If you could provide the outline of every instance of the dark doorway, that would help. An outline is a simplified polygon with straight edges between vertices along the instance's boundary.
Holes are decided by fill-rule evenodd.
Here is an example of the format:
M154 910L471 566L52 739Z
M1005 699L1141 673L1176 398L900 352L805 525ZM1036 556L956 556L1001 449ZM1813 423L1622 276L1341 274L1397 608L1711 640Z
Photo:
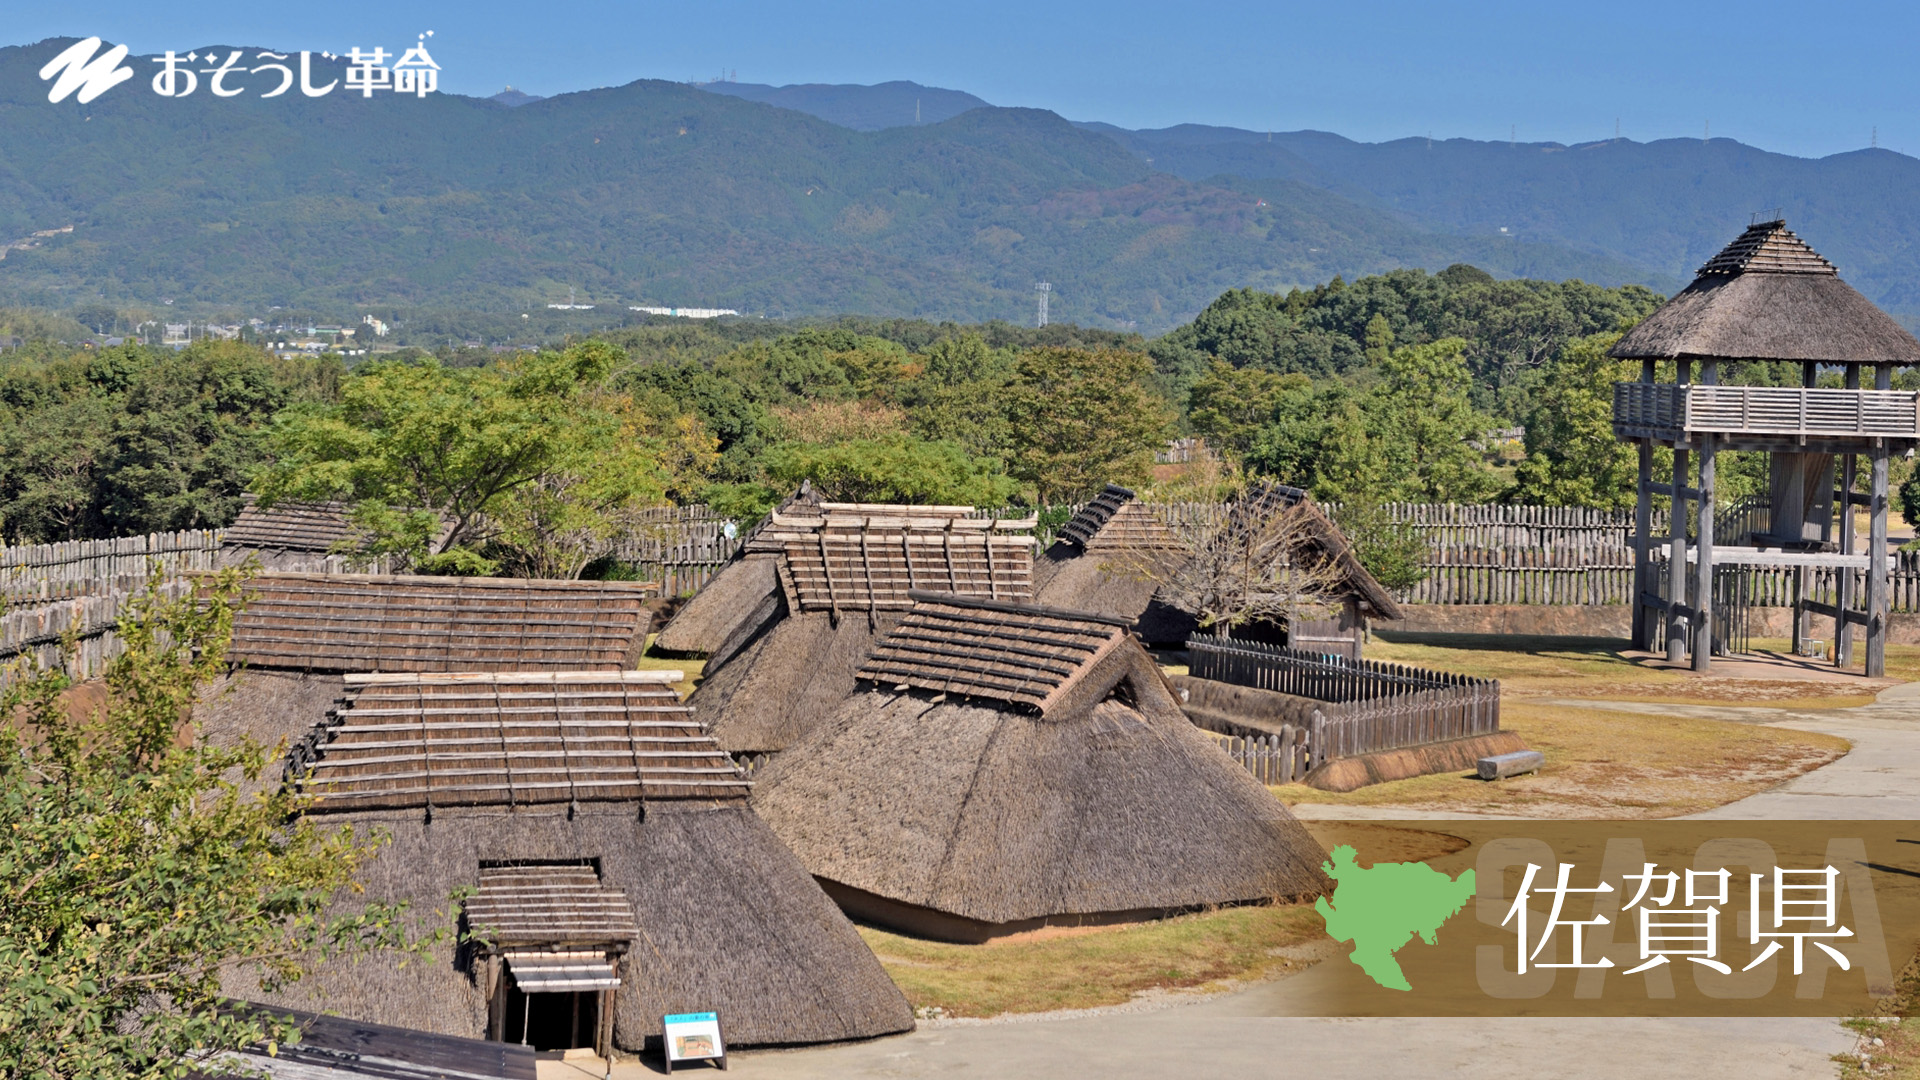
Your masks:
M601 991L554 992L523 994L517 985L509 984L507 994L503 1042L524 1043L537 1050L559 1050L579 1048L594 1048Z

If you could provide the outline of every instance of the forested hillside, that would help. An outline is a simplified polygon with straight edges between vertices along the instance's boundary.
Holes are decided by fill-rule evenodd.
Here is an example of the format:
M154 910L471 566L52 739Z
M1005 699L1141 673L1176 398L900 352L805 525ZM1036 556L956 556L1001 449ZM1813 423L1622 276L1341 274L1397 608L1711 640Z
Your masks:
M1114 140L1038 110L977 108L936 124L857 132L796 112L657 80L553 97L514 108L465 97L158 97L136 79L87 104L50 105L36 73L58 43L0 50L0 246L20 242L0 263L0 301L67 310L98 302L178 318L299 307L351 322L366 310L455 309L509 316L568 296L620 310L627 304L718 306L773 316L842 314L1027 321L1036 280L1054 283L1054 319L1157 333L1187 320L1228 287L1280 288L1406 267L1471 261L1496 273L1620 283L1644 276L1633 264L1542 245L1440 235L1320 188L1274 181L1256 192L1156 172Z

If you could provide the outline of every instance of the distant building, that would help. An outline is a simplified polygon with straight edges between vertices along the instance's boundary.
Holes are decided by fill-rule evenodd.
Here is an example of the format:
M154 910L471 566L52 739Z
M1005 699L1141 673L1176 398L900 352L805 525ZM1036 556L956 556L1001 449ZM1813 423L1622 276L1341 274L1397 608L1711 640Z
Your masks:
M738 311L734 309L666 307L652 306L630 306L628 310L648 314L699 319L712 318L722 316L739 315Z

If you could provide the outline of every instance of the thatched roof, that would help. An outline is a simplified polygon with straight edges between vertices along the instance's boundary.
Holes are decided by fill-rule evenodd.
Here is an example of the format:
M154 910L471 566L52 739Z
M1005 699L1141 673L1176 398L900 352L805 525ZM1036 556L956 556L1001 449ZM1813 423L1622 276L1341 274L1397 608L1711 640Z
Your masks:
M901 614L895 611L845 615L837 619L828 611L789 615L783 596L775 592L772 614L735 650L728 651L722 659L709 661L704 676L688 700L722 747L732 753L782 751L827 716L855 689L857 672L878 636L890 630Z
M313 671L370 672L511 670L619 670L644 646L649 616L644 606L650 587L637 583L365 575L261 574L246 582L244 610L237 616L228 658L251 666Z
M239 516L221 535L224 547L323 553L338 550L358 550L364 541L360 531L349 521L346 504L338 502L308 502L288 500L277 502L270 507L262 507L249 496Z
M1074 687L1125 640L1128 621L1034 606L1012 606L916 592L914 609L878 644L857 674L860 680L1022 705L1044 716L1071 701Z
M317 798L312 813L419 807L595 802L674 797L745 798L749 786L670 686L683 676L666 670L570 673L424 673L344 676L346 697L294 752L293 772L306 774L302 788Z
M761 534L766 550L742 559L708 586L715 600L696 609L700 595L687 609L698 614L703 631L726 630L713 646L702 682L688 701L728 751L780 751L835 707L853 688L856 672L878 633L884 633L912 603L914 589L1017 601L1032 599L1032 521L961 517L964 507L900 507L823 503L815 516L779 517ZM690 636L669 641L673 649L690 644Z
M341 911L368 900L407 901L417 930L455 930L458 910L447 899L454 889L479 885L484 869L515 865L596 867L598 884L631 900L639 933L617 964L614 1043L633 1053L658 1034L665 1013L720 1011L731 1041L740 1045L809 1043L873 1037L912 1028L912 1010L850 923L765 824L740 800L650 800L641 804L588 804L570 814L565 806L436 810L430 821L419 811L368 812L341 817L363 837L379 830L391 838L359 875L364 894L340 897ZM236 977L225 990L235 996L462 1037L484 1037L488 1018L487 990L471 950L449 940L434 946L426 959L385 957L320 964L313 974L272 996ZM623 942L594 942L616 956Z
M1062 527L1058 536L1061 542L1085 551L1098 551L1108 549L1180 549L1180 541L1152 511L1138 500L1134 491L1119 485L1110 484Z
M1199 629L1196 618L1154 598L1161 583L1189 557L1178 538L1162 519L1128 488L1110 484L1063 527L1056 540L1034 564L1035 604L1132 619L1136 634L1151 644L1180 643Z
M1265 516L1298 509L1307 514L1306 525L1312 537L1312 545L1321 555L1337 564L1346 598L1357 600L1364 613L1394 621L1403 617L1398 603L1361 562L1344 533L1304 490L1263 480L1250 485L1228 509L1230 515Z
M1835 268L1778 220L1753 225L1702 267L1691 284L1631 330L1610 351L1611 356L1628 359L1706 358L1841 363L1920 364L1920 341L1839 277Z
M861 916L940 936L974 940L1035 925L1159 914L1209 904L1313 896L1323 888L1320 848L1277 800L1188 721L1152 660L1115 622L1025 606L925 600L879 646L862 686L828 720L760 773L753 804L837 899Z
M1013 598L1031 596L1032 557L1030 532L1037 520L978 517L975 507L825 502L804 485L746 538L734 560L686 603L655 639L656 648L671 653L718 655L776 586L785 592L791 611L846 611L905 610L909 589L926 588L971 595Z
M1136 634L1148 643L1176 643L1199 630L1196 618L1157 598L1161 584L1190 558L1178 533L1129 489L1111 484L1064 527L1059 538L1035 564L1036 604L1134 619ZM1397 601L1362 565L1342 530L1299 488L1259 481L1223 510L1228 515L1265 517L1302 507L1315 550L1338 566L1343 599L1353 599L1369 615L1392 620L1402 617Z
M365 680L242 671L238 693L200 712L201 727L215 740L231 739L235 724L260 738L288 733L301 719L284 713L265 719L247 709L249 683L258 681L282 704L311 703L336 685L346 697L335 718L308 712L314 736L288 760L296 777L311 765L327 824L392 837L361 873L365 893L340 895L341 911L369 900L409 902L417 931L453 930L461 919L512 964L528 950L587 950L616 970L615 1042L636 1052L666 1013L719 1010L736 1044L805 1043L877 1036L912 1027L911 1010L852 926L741 797L748 785L676 701L669 708L652 673L539 675L545 684L506 674ZM381 957L353 963L321 962L312 976L272 996L236 976L225 989L234 996L468 1038L485 1035L490 991L485 957L449 938L426 961ZM433 749L395 745L392 736L423 730ZM459 888L476 889L462 912L448 901ZM515 696L530 685L549 690L549 701ZM564 789L549 780L554 763L564 763ZM386 741L387 754L358 739L364 733Z
M587 865L516 865L485 867L479 870L477 890L464 904L468 925L496 946L568 947L635 941L641 934L631 901L622 890L602 884L598 871Z

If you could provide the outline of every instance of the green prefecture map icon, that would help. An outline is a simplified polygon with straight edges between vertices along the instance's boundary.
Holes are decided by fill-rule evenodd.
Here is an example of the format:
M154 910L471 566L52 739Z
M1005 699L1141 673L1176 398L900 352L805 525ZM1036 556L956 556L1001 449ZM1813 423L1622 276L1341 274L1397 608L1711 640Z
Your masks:
M1349 958L1382 987L1410 992L1411 988L1394 955L1417 934L1428 944L1435 944L1437 930L1475 895L1475 872L1468 868L1455 879L1422 863L1378 863L1368 869L1358 866L1354 847L1344 844L1333 849L1322 870L1336 881L1337 908L1324 896L1314 904L1332 938L1355 945Z

